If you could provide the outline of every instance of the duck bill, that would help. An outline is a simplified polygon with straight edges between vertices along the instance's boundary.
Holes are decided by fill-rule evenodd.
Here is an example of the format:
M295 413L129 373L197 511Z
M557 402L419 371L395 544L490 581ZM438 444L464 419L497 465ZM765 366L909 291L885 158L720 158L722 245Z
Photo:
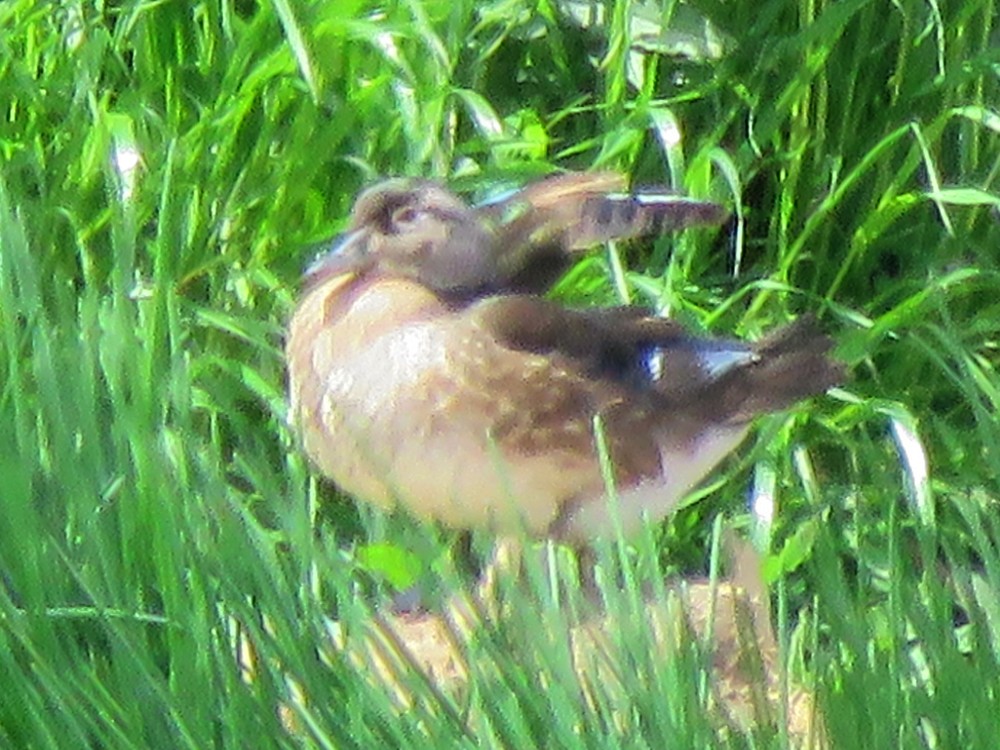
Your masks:
M328 251L316 259L306 270L303 276L303 288L307 291L327 281L341 277L345 282L365 271L371 264L371 257L367 250L367 233L362 228L342 234L336 238Z

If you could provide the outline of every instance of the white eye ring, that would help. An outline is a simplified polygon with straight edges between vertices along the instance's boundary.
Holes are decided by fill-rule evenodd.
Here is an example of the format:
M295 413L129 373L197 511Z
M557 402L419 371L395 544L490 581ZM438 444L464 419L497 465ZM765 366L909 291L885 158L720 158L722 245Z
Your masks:
M394 225L407 224L412 224L421 217L425 212L412 206L405 206L396 210L392 216L392 221Z

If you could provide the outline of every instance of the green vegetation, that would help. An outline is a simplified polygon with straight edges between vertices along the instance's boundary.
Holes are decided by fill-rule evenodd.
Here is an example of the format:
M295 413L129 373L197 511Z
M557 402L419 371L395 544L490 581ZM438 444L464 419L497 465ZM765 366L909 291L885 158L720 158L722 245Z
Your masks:
M626 3L413 0L376 6L360 0L84 3L8 0L0 6L0 646L0 745L13 748L410 747L785 747L791 741L781 729L720 734L703 713L705 665L696 655L658 663L639 630L623 637L623 684L588 704L572 689L556 626L524 613L481 636L469 690L453 699L410 670L398 675L417 698L402 711L355 661L317 652L335 616L347 633L371 627L372 588L438 569L450 536L352 505L312 476L285 423L281 338L310 249L339 230L355 193L378 175L444 176L476 198L558 168L624 170L638 183L667 183L735 207L731 226L621 249L624 275L600 252L574 270L556 292L575 303L612 301L621 289L702 329L752 337L808 309L835 335L853 378L843 389L762 424L757 437L715 475L705 494L650 539L668 566L705 567L713 516L745 520L748 491L775 495L774 526L753 529L767 549L781 648L795 677L815 687L834 748L1000 747L1000 272L1000 111L1000 49L993 2L896 2ZM235 653L241 633L256 644L256 678L244 681ZM278 712L296 688L308 695L288 733Z

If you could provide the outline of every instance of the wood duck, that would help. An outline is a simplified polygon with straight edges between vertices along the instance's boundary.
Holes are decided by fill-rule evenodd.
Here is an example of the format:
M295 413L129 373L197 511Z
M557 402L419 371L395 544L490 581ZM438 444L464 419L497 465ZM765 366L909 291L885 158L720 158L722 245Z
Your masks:
M660 190L625 192L617 174L563 174L543 180L501 200L473 208L435 181L392 179L363 192L355 204L347 233L306 272L303 295L292 318L286 347L292 420L301 432L305 450L322 472L353 496L386 509L399 505L415 515L459 528L482 528L585 545L615 529L596 447L597 430L601 429L614 472L618 520L627 534L644 518L660 520L745 438L753 418L822 392L841 381L844 368L827 356L832 343L804 318L755 343L690 337L678 324L634 306L574 310L542 296L584 248L609 240L722 221L723 208Z

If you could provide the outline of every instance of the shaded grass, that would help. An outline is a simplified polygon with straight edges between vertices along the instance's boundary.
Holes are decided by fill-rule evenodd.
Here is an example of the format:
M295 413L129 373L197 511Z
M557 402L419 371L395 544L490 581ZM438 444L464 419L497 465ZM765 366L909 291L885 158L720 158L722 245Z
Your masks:
M359 629L371 622L363 594L373 570L358 570L353 548L374 537L440 556L440 537L405 520L356 510L311 477L284 425L281 333L309 247L338 231L355 192L378 174L446 176L476 197L555 168L623 168L639 183L664 182L740 206L734 226L623 250L633 298L667 309L696 328L754 336L804 309L822 312L854 374L847 389L764 425L756 444L721 470L707 495L668 524L657 541L666 564L703 566L707 521L721 509L741 514L749 486L770 487L781 509L767 541L785 653L802 676L816 684L836 747L996 746L1000 565L997 554L998 378L997 169L995 10L984 1L947 8L914 3L692 4L728 36L718 60L646 55L642 82L629 73L630 5L610 3L606 24L579 25L549 3L400 3L375 11L364 3L185 3L39 6L14 0L0 9L0 154L0 503L0 738L10 747L390 746L624 744L610 706L635 716L630 743L654 746L784 746L783 736L720 737L699 713L702 662L657 664L637 635L630 690L587 712L567 687L554 640L528 638L532 623L517 620L485 640L482 670L463 702L444 698L413 677L421 701L401 716L353 664L323 662L313 645L328 638L327 615ZM607 261L597 256L574 270L557 292L575 303L613 301ZM894 422L912 426L931 469L925 485L892 437ZM311 696L296 737L283 731L277 707L292 696L288 674ZM245 683L235 657L240 632L251 638L259 657L258 680ZM114 158L135 149L140 164L130 177Z

